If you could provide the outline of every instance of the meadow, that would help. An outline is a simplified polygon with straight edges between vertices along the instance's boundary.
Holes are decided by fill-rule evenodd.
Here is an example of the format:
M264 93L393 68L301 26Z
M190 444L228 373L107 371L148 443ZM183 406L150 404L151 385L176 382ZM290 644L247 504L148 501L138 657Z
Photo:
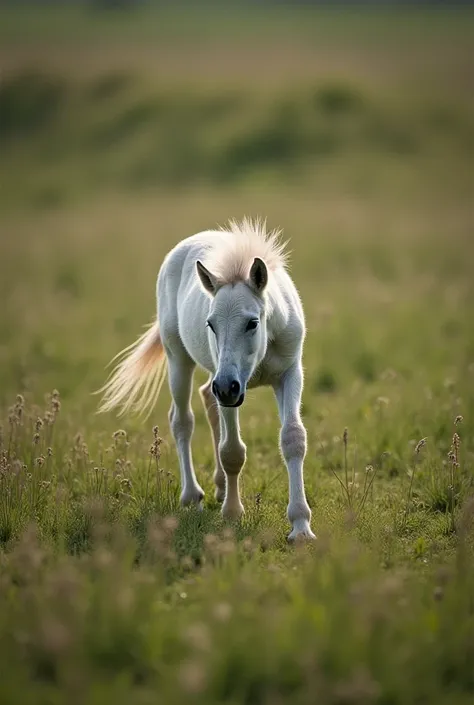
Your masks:
M128 13L93 13L85 9L0 9L0 413L0 702L5 705L129 703L266 705L471 703L474 695L474 276L472 155L474 143L471 46L472 16L468 10L409 12L302 10L185 12L141 9ZM295 547L287 546L287 474L279 453L277 408L270 389L249 392L240 417L248 458L241 478L246 517L237 524L225 524L213 496L211 436L196 388L206 377L197 371L193 407L197 423L192 446L198 478L206 493L203 511L179 508L179 470L167 419L170 398L166 388L149 420L97 414L97 390L106 378L109 359L138 336L155 315L155 279L164 254L183 237L245 215L267 217L269 227L281 227L291 249L290 270L303 300L307 323L303 417L309 435L305 479L317 542Z

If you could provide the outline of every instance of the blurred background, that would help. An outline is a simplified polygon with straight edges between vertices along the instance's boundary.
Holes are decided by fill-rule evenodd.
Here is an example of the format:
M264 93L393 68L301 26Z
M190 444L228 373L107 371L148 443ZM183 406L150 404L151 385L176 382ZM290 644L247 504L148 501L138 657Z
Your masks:
M472 255L472 149L474 142L472 77L472 14L470 5L444 2L237 2L111 0L0 3L0 204L1 226L0 253L0 375L2 404L18 390L30 390L34 397L56 386L81 409L95 408L89 392L103 381L105 363L122 347L132 341L154 314L154 282L161 260L170 247L189 234L247 214L266 216L270 227L282 226L291 243L294 276L305 301L309 331L307 361L310 389L306 403L311 411L312 394L345 394L354 382L370 383L395 363L407 373L446 342L446 376L468 364L471 354L460 319L468 321Z

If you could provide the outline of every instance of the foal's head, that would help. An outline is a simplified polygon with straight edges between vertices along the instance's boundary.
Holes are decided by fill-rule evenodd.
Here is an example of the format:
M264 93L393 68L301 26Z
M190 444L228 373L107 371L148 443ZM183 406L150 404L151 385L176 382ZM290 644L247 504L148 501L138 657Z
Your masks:
M220 405L228 407L237 407L243 403L248 382L265 355L267 344L267 328L264 292L268 282L268 272L264 261L258 257L254 259L247 278L230 283L223 283L200 262L197 262L197 271L203 287L213 297L207 321L210 348L216 370L212 384L212 390Z

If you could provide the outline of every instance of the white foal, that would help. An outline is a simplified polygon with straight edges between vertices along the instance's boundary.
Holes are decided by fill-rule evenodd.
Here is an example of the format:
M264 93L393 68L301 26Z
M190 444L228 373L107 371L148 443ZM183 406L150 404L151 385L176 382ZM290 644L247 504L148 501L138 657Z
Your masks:
M200 503L204 494L196 478L191 455L191 440L195 419L190 406L193 373L197 364L211 374L209 381L200 389L212 433L216 458L215 482L217 499L223 502L223 517L239 518L244 510L239 493L239 475L246 460L246 447L240 436L239 410L248 388L271 384L275 392L282 424L280 438L281 450L287 466L289 478L288 517L292 525L289 541L301 537L315 538L310 527L311 512L306 499L303 478L303 464L306 452L306 432L300 416L300 407L303 383L302 350L305 333L304 315L299 295L285 268L285 253L276 233L266 233L264 225L246 219L240 224L231 221L227 230L203 232L183 240L166 256L158 276L157 287L158 314L155 324L133 344L119 354L120 361L103 389L104 395L100 411L107 411L119 405L122 411L151 411L161 388L167 365L172 401L169 418L179 457L182 490L181 504Z

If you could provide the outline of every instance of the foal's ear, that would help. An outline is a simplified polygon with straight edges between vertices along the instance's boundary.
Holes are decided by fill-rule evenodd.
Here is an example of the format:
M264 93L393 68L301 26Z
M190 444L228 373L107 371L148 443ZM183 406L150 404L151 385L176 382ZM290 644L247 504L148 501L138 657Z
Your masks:
M256 256L252 265L250 272L249 278L251 286L259 293L263 292L267 284L268 280L268 272L267 267L264 261Z
M218 286L218 281L216 277L198 260L196 263L197 271L198 275L203 286L206 291L212 295L216 293Z

